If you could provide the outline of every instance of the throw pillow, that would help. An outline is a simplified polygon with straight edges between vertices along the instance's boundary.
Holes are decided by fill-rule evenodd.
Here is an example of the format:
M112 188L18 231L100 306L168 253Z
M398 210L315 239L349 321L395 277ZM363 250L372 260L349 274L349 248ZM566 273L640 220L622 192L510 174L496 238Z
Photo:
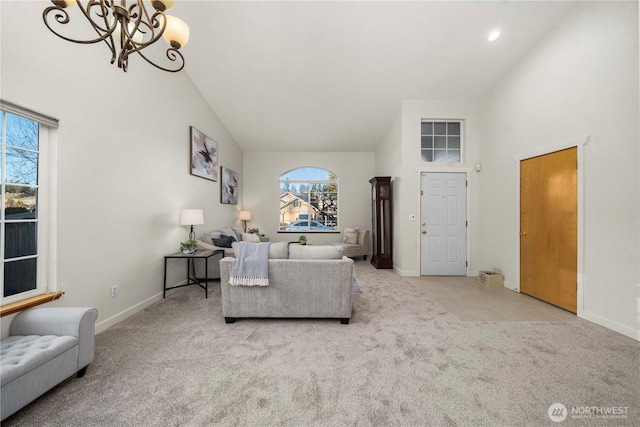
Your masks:
M359 233L358 230L350 229L345 229L344 235L343 242L349 244L357 244L358 242L358 237Z
M207 243L214 245L214 244L213 240L219 238L220 238L221 234L219 231L214 231L207 234L206 232L203 236L203 240ZM204 238L206 237L204 236L208 236L208 240Z
M226 229L221 229L220 232L223 236L230 236L233 240L234 241L239 241L239 239L237 237L235 232L230 228Z
M232 236L222 235L218 238L213 240L214 245L218 247L229 248L233 247L232 246L233 241L234 241Z
M247 233L241 233L241 237L244 242L260 243L260 240L257 234Z
M344 252L344 247L340 246L324 245L313 246L293 244L289 248L289 259L342 259Z
M240 227L232 227L231 229L234 233L237 239L237 241L241 241L242 239L242 234L244 233L244 229Z

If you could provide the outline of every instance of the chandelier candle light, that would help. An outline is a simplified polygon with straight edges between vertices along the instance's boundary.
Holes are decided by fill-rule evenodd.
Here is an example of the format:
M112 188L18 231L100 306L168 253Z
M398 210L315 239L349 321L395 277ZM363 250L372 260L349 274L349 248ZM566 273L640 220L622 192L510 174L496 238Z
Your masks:
M83 44L90 44L104 41L112 52L111 63L117 62L119 68L126 72L130 53L137 53L146 61L157 68L170 72L177 72L183 69L185 64L184 58L178 50L189 41L189 26L178 18L164 13L174 6L175 0L106 0L52 0L53 5L46 8L43 12L44 23L54 34L67 41ZM63 26L71 21L71 8L78 10L77 17L84 16L98 36L86 39L78 40L62 35L52 27L51 22ZM163 36L170 45L166 51L167 60L175 63L175 67L167 68L155 63L142 53L142 50L158 41Z

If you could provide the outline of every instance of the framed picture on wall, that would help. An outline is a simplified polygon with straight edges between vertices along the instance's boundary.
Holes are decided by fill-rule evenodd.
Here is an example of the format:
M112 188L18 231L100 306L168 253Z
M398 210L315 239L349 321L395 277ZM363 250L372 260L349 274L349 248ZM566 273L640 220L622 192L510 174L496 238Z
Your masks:
M191 149L190 147L190 161L191 165L190 174L214 181L218 181L218 146L216 142L191 125L190 130Z
M238 200L238 174L230 169L223 166L221 166L221 203L226 204L237 204Z

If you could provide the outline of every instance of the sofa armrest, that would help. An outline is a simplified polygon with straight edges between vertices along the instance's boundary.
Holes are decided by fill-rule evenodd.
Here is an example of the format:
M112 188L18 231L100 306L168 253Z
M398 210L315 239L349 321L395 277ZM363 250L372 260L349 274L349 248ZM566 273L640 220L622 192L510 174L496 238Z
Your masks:
M81 332L81 326L83 322L89 322L94 325L97 318L97 310L93 308L51 307L43 307L39 308L33 308L19 313L13 320L10 327L10 335L56 335L60 336L64 335L73 336L79 339Z
M77 338L79 347L78 360L78 369L86 366L93 360L95 335L95 323L99 314L95 308L59 307L39 307L20 312L13 320L10 326L10 335L45 335L72 336Z
M368 252L369 244L369 230L359 231L358 239L357 243L363 247L365 254Z

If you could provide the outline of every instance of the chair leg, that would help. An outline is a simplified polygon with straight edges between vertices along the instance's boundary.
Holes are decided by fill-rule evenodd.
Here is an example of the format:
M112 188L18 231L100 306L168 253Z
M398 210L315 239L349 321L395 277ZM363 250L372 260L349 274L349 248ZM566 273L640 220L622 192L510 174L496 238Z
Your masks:
M235 317L225 317L225 322L228 324L235 323L236 319Z
M340 318L341 325L342 324L348 324L350 319L348 318Z

